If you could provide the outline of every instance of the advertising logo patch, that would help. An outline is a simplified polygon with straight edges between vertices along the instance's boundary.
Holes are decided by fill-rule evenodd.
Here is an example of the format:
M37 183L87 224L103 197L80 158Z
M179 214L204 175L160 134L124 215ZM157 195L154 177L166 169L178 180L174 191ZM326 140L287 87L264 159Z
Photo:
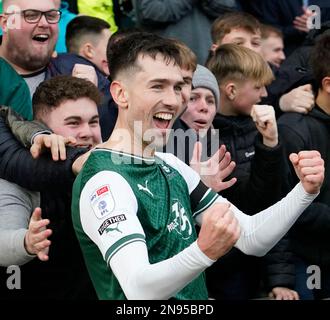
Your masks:
M102 219L107 216L114 210L115 206L115 204L114 199L110 190L110 185L106 185L99 188L95 191L93 193L90 198L90 202L94 213L98 219Z

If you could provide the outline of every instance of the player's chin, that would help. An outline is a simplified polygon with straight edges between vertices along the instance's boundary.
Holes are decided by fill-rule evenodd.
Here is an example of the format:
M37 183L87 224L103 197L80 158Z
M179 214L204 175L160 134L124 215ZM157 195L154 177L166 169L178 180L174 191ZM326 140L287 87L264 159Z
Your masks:
M144 140L148 145L154 147L155 149L159 149L165 146L166 145L170 135L171 131L171 129L163 129L155 128L147 131L144 136L145 139Z

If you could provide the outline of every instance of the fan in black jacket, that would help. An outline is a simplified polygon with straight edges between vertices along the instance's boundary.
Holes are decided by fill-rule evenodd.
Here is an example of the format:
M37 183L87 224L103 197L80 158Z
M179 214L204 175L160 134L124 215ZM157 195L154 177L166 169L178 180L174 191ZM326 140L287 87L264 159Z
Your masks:
M318 95L316 99L316 105L312 111L305 115L293 113L289 113L282 116L279 120L279 128L284 146L287 155L293 152L298 152L302 150L318 150L325 161L325 180L319 196L314 201L305 211L297 221L291 232L292 238L293 250L304 262L306 267L310 265L318 265L321 269L321 289L315 288L314 292L315 298L321 298L330 297L330 279L329 275L330 265L330 157L330 65L330 35L325 35L319 41L313 50L312 57L312 63L315 77L319 88ZM290 190L295 182L294 173L291 166L291 173L288 180Z

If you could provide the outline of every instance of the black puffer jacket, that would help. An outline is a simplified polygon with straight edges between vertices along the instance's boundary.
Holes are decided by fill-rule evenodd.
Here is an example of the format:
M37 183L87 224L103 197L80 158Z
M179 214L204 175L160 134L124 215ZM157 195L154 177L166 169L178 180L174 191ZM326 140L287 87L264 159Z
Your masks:
M323 265L330 266L330 168L330 116L316 106L311 112L306 115L294 113L284 114L279 120L279 128L282 139L287 155L293 152L298 152L302 150L318 150L325 162L325 179L319 195L300 217L291 230L291 235L294 252L306 259L309 264ZM289 188L292 188L297 181L297 178L291 165L291 172L289 178Z
M232 175L233 177L237 177L238 181L232 188L223 191L221 194L226 197L237 206L246 213L253 214L266 208L282 198L282 181L280 177L284 165L283 158L283 150L281 144L274 148L269 148L262 144L262 140L251 117L247 116L225 116L217 114L213 122L214 128L219 130L220 140L226 145L227 149L231 154L232 160L236 162L236 167Z

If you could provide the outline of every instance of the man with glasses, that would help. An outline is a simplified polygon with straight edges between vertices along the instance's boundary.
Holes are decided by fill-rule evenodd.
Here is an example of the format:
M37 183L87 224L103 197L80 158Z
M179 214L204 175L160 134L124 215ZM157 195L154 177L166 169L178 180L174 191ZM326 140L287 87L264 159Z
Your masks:
M36 0L32 1L26 0L3 0L3 12L1 16L1 26L3 30L3 36L2 45L0 49L0 55L11 64L16 71L24 78L28 85L32 96L38 84L44 80L46 76L46 68L49 63L57 41L58 35L58 24L61 14L53 0Z
M107 139L112 132L116 117L117 111L117 107L112 98L109 89L109 85L104 83L108 81L102 74L101 78L94 69L93 63L85 59L82 61L74 61L68 56L59 56L56 58L52 58L59 31L58 23L61 17L60 12L58 9L60 4L59 0L3 0L3 13L0 17L1 26L4 30L3 43L0 49L0 56L9 62L12 66L25 80L29 86L31 97L32 97L37 86L43 81L57 75L72 75L76 63L90 66L87 68L83 68L84 74L79 73L79 77L89 78L87 72L95 73L98 78L98 88L104 97L99 107L99 111L103 140Z
M44 15L48 23L53 24L54 24L58 23L60 19L61 13L60 11L55 9L43 12L43 11L31 9L26 10L10 12L3 14L8 16L11 15L21 15L27 23L33 24L38 23L41 19Z

